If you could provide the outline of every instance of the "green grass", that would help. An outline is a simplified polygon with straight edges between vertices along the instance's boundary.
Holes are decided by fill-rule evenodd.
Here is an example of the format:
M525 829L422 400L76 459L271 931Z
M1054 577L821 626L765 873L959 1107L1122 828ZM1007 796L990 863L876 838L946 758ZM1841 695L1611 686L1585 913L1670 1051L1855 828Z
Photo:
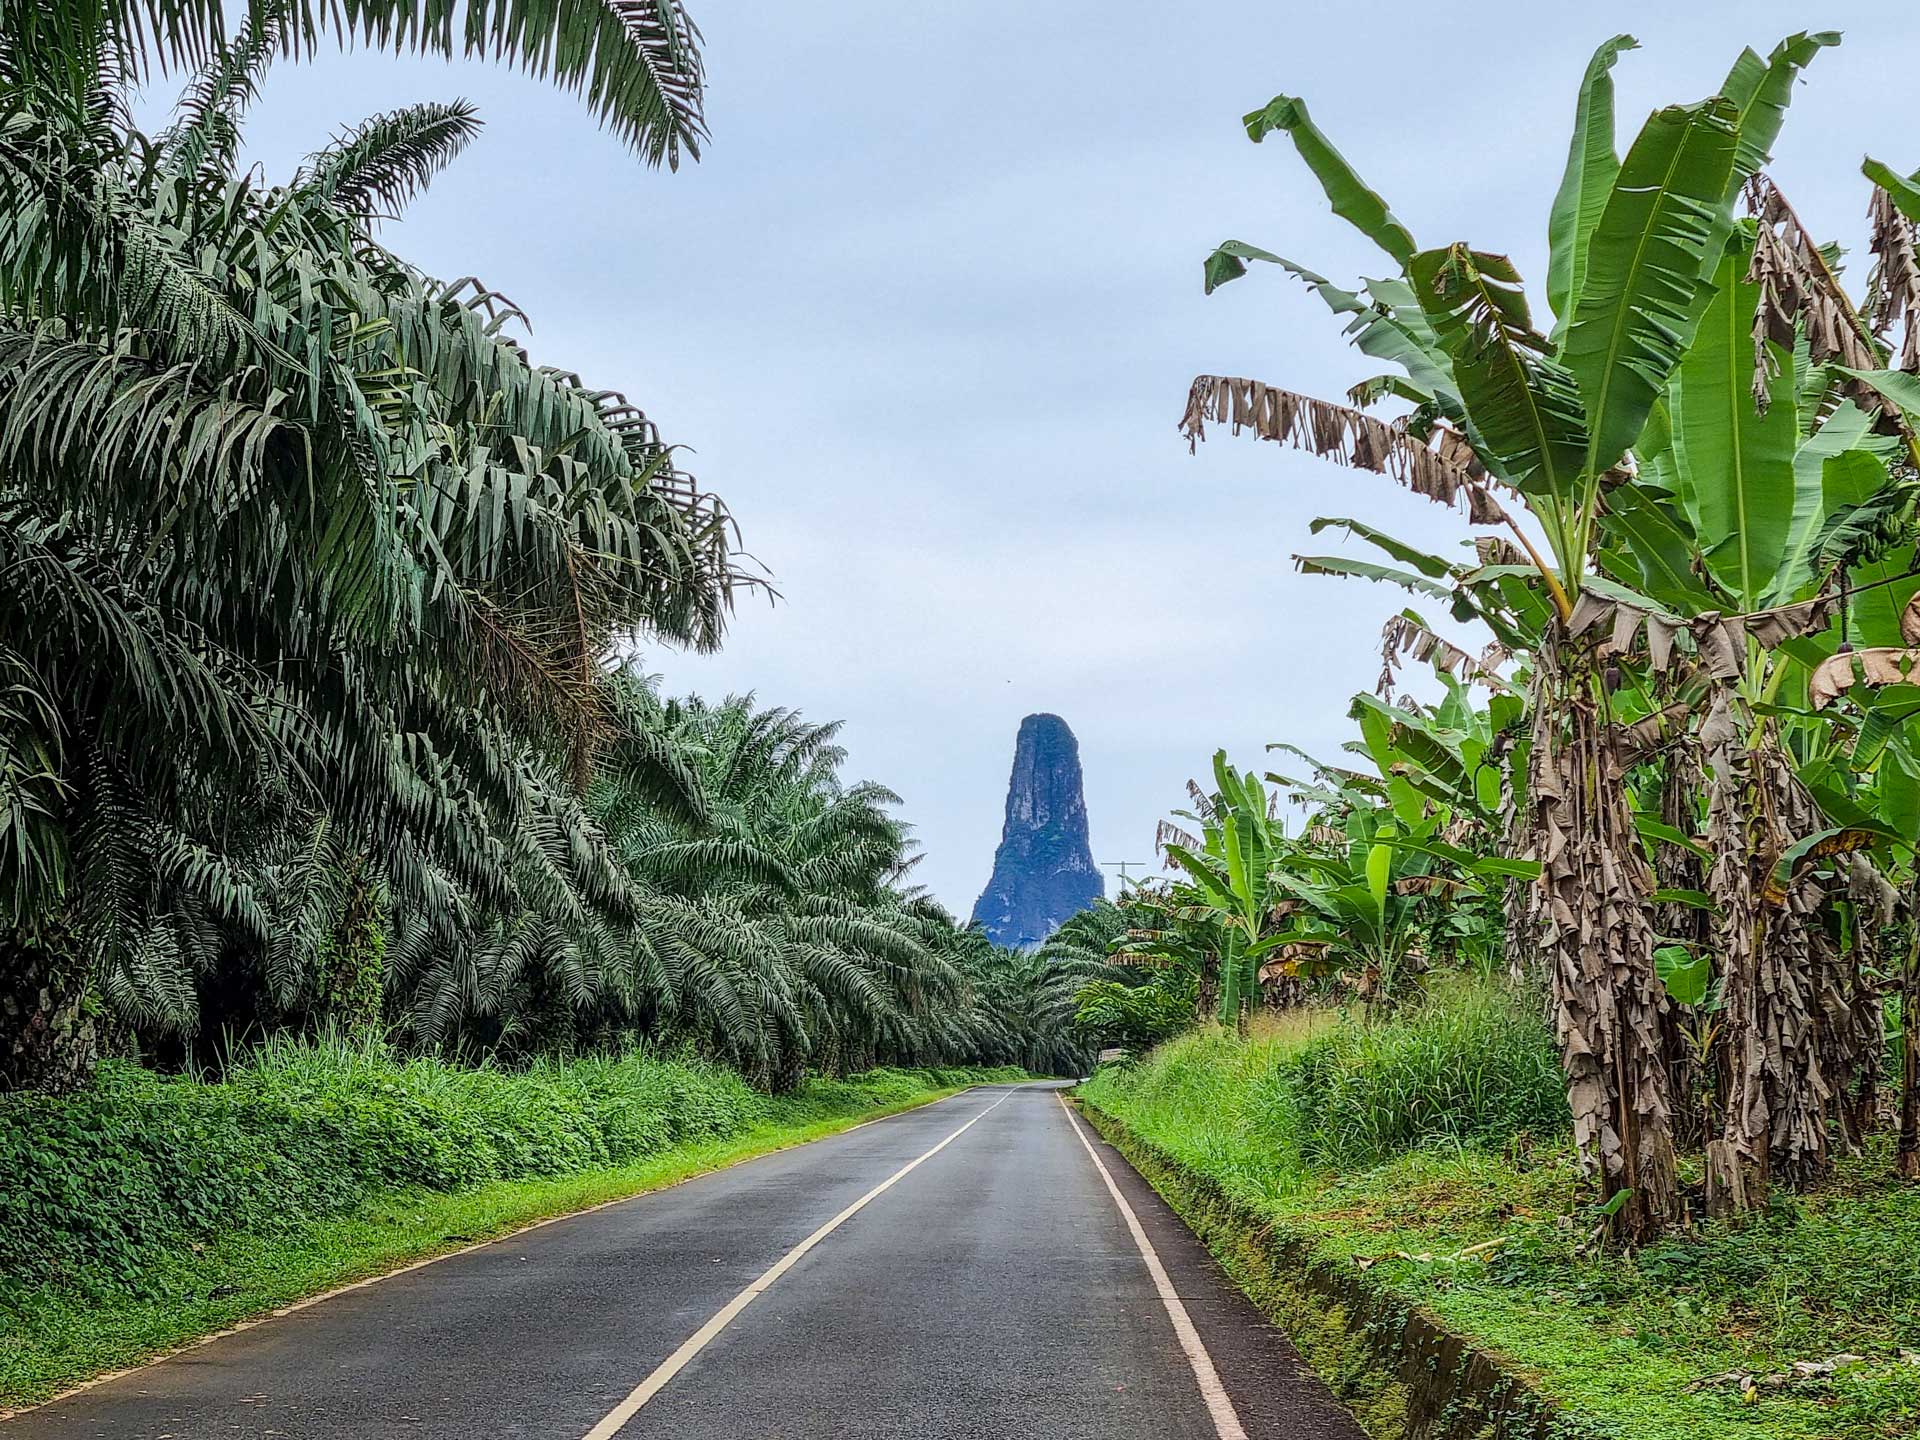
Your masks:
M84 1201L83 1209L55 1215L9 1184L10 1223L60 1240L58 1274L16 1232L6 1243L28 1261L0 1270L0 1409L35 1402L88 1377L126 1366L305 1297L601 1203L653 1190L741 1160L797 1144L982 1083L1028 1078L1018 1071L875 1071L841 1081L812 1080L796 1095L771 1099L753 1094L726 1073L659 1059L592 1060L516 1076L427 1065L411 1074L382 1056L308 1048L262 1057L258 1068L219 1086L111 1072L94 1094L0 1108L0 1143L65 1137L51 1163L77 1167L81 1176L60 1198ZM428 1164L423 1171L447 1182L354 1189L376 1169L364 1163L354 1181L307 1176L300 1167L334 1153L339 1127L367 1122L335 1113L342 1098L379 1094L377 1133L424 1112L390 1106L393 1085L438 1096L440 1120L459 1119L463 1139L483 1135L491 1167L519 1169L466 1181ZM204 1139L209 1113L227 1126L228 1149L199 1163L217 1173L237 1154L262 1166L258 1186L294 1208L277 1217L255 1202L235 1209L236 1226L179 1206L181 1196L205 1200L189 1176L157 1176L139 1160L117 1166L102 1157L135 1134L179 1165L196 1163L153 1138L179 1123L182 1109L194 1117L186 1132ZM555 1091L580 1090L571 1118L595 1116L592 1125L552 1124ZM410 1163L439 1151L415 1134ZM259 1137L282 1141L289 1110L295 1141L275 1149ZM625 1157L604 1159L609 1134ZM582 1135L600 1135L599 1153Z
M1526 1042L1531 1016L1491 1014L1498 996L1447 994L1432 1011L1374 1029L1323 1018L1243 1042L1215 1031L1174 1041L1138 1065L1102 1071L1081 1093L1172 1158L1215 1182L1315 1262L1352 1271L1363 1257L1368 1279L1508 1362L1566 1412L1578 1432L1640 1440L1883 1440L1920 1433L1920 1367L1900 1354L1920 1349L1920 1188L1894 1181L1885 1144L1846 1162L1817 1194L1778 1198L1772 1211L1740 1226L1711 1225L1628 1256L1597 1255L1584 1245L1595 1218L1577 1202L1577 1176L1560 1106L1542 1108L1539 1060L1547 1038ZM1866 1358L1835 1376L1741 1398L1736 1388L1700 1383L1734 1370L1772 1376L1846 1351ZM1451 1060L1437 1042L1451 1032L1469 1043ZM1501 1241L1489 1258L1458 1253L1487 1240Z

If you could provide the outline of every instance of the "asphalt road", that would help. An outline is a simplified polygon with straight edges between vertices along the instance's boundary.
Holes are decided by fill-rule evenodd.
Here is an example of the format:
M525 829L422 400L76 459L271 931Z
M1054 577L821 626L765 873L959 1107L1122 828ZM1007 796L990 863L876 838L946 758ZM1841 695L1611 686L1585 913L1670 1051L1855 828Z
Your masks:
M1361 1433L1121 1156L1084 1131L1135 1216L1197 1338L1186 1347L1141 1247L1052 1086L990 1087L535 1230L336 1296L0 1423L0 1440L266 1440L522 1437L714 1440L867 1437L883 1440L1222 1440L1360 1440ZM1223 1383L1226 1406L1202 1396L1207 1365ZM818 1232L865 1196L868 1202L822 1236Z

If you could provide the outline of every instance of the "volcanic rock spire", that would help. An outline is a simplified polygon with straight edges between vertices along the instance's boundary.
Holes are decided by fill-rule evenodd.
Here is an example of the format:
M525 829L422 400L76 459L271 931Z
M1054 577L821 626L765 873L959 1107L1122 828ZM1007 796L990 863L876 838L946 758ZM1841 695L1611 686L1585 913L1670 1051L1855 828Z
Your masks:
M1007 796L1003 831L990 880L975 905L972 918L997 945L1025 948L1037 945L1069 917L1104 894L1103 878L1092 862L1077 740L1064 720L1055 714L1029 714L1020 725Z

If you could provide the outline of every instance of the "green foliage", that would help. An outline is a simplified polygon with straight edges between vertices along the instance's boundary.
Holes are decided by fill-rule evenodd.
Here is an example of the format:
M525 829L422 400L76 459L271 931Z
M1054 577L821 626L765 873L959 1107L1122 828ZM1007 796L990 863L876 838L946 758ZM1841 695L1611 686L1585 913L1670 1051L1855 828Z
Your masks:
M1276 130L1286 132L1320 184L1334 212L1352 224L1396 261L1404 264L1416 248L1414 240L1377 193L1370 189L1309 117L1304 100L1280 94L1261 109L1247 114L1243 120L1249 138L1258 144Z
M411 1189L451 1193L499 1180L571 1175L631 1164L678 1147L731 1139L765 1124L801 1125L903 1103L933 1088L1020 1076L1018 1072L880 1070L841 1081L813 1083L780 1101L756 1093L731 1069L643 1053L536 1065L518 1072L394 1058L375 1044L281 1039L248 1058L219 1083L162 1077L123 1063L106 1062L94 1089L65 1098L20 1094L0 1098L0 1165L10 1178L0 1192L0 1276L9 1284L91 1290L133 1288L167 1254L229 1232L281 1235L361 1206L374 1196Z
M1762 55L1743 49L1713 96L1653 112L1622 159L1616 153L1612 72L1633 39L1608 39L1586 67L1562 180L1549 219L1551 333L1540 333L1523 277L1502 253L1466 241L1422 251L1289 96L1246 118L1252 138L1287 129L1325 194L1401 266L1398 278L1345 288L1270 251L1232 241L1208 259L1209 289L1264 260L1303 280L1346 324L1356 347L1404 372L1359 379L1340 407L1246 378L1196 377L1183 427L1197 441L1209 420L1378 474L1503 534L1474 534L1470 562L1404 543L1353 514L1321 518L1393 560L1296 555L1302 572L1367 578L1445 602L1452 621L1485 623L1494 642L1477 656L1405 610L1384 625L1380 698L1355 697L1365 771L1315 763L1312 778L1285 782L1308 812L1302 835L1272 849L1266 883L1302 902L1287 930L1272 906L1260 925L1289 978L1334 973L1370 1002L1396 996L1395 971L1505 970L1544 989L1587 1169L1627 1202L1609 1236L1636 1241L1697 1211L1753 1205L1771 1182L1804 1190L1876 1123L1883 1055L1871 1017L1896 985L1909 1026L1920 1007L1912 950L1895 954L1860 917L1915 904L1910 751L1919 609L1910 611L1920 413L1920 272L1913 267L1920 188L1869 160L1872 269L1859 302L1841 285L1842 250L1815 237L1764 171L1800 75L1838 35L1802 31ZM1459 718L1432 725L1424 702L1391 696L1402 652L1432 663ZM1916 1170L1920 1083L1901 1077L1902 1168ZM1168 886L1166 931L1203 932L1192 896ZM1357 1115L1356 1160L1404 1141ZM1690 1190L1674 1159L1690 1143L1709 1161L1705 1185ZM1675 1029L1665 1016L1670 998L1703 1011ZM1414 407L1380 419L1362 412L1391 397ZM1475 1081L1431 1073L1436 1095ZM1237 960L1226 934L1200 954ZM1462 681L1492 691L1480 716Z
M1265 1022L1244 1042L1226 1031L1210 1028L1183 1035L1158 1048L1140 1064L1102 1067L1078 1092L1187 1163L1249 1195L1272 1196L1292 1190L1307 1180L1299 1148L1298 1107L1285 1073L1303 1044L1333 1021L1297 1013L1282 1022Z
M323 36L371 48L455 57L480 55L513 65L581 97L603 125L650 163L677 167L682 154L696 159L706 131L703 109L704 81L698 30L678 0L639 5L607 0L557 7L516 0L471 0L458 4L424 4L419 0L358 0L341 7L314 0L252 1L242 8L252 21L268 15L277 21L275 45L297 55L310 52ZM7 74L41 84L85 85L89 79L64 61L76 56L101 59L115 73L137 81L157 62L182 69L219 61L233 7L207 0L59 0L8 12Z
M1698 317L1695 301L1709 283L1708 273L1734 197L1729 190L1740 117L1730 101L1718 97L1695 105L1667 107L1651 116L1628 151L1589 239L1585 280L1572 313L1561 358L1578 385L1587 418L1588 441L1584 474L1596 481L1638 439L1655 402L1686 347Z
M1092 980L1082 985L1077 992L1073 1026L1098 1047L1117 1046L1137 1051L1147 1049L1175 1035L1192 1023L1193 998L1182 990L1155 984L1129 984L1114 980Z
M1623 34L1602 43L1590 61L1579 91L1567 162L1549 219L1550 261L1547 286L1551 309L1559 318L1555 334L1570 320L1583 284L1588 242L1620 168L1615 148L1614 91L1611 70L1623 52L1639 47L1636 38Z
M1213 1151L1213 1156L1232 1155L1231 1168L1278 1190L1303 1182L1311 1172L1366 1169L1425 1145L1503 1145L1521 1133L1548 1142L1566 1133L1570 1122L1556 1053L1544 1023L1496 981L1455 981L1386 1019L1337 1021L1325 1014L1275 1018L1249 1043L1216 1033L1182 1037L1157 1050L1145 1066L1102 1070L1085 1091L1093 1102L1124 1117L1148 1112L1180 1132L1209 1135L1221 1147L1232 1134L1235 1149ZM1172 1144L1164 1130L1151 1129L1151 1139Z
M279 1042L217 1084L166 1078L109 1061L95 1090L67 1099L17 1095L0 1102L0 1143L12 1181L0 1201L0 1272L49 1284L97 1279L129 1284L163 1250L228 1229L274 1229L340 1213L378 1191L414 1186L450 1192L494 1179L569 1173L638 1158L682 1140L736 1134L764 1117L764 1103L731 1073L643 1056L538 1068L520 1074L453 1067L425 1059L400 1064L372 1046Z
M122 78L96 54L70 56L101 99L98 123L77 121L11 48L0 67L0 196L20 218L0 273L0 673L0 910L20 936L0 965L48 970L15 954L58 941L142 1044L173 1059L204 1054L211 1036L392 1023L394 1036L416 1050L517 1060L650 1036L737 1063L761 1088L791 1090L808 1071L974 1058L992 1026L966 1006L953 919L903 882L913 857L890 791L842 780L835 729L742 700L662 703L642 679L609 673L613 653L645 639L716 645L737 587L731 520L674 465L674 450L626 397L533 362L511 333L526 317L485 285L431 281L377 243L373 221L416 195L477 131L465 104L416 106L375 117L318 151L284 188L233 172L239 122L274 46L272 27L215 50L156 148L109 102ZM623 32L664 44L656 81L683 86L699 67L675 5Z
M1752 246L1736 238L1714 272L1715 291L1706 306L1695 337L1675 371L1669 391L1679 483L1679 508L1696 535L1721 537L1703 555L1711 574L1743 611L1757 608L1771 591L1788 545L1796 503L1795 453L1799 437L1792 397L1793 363L1774 346L1768 356L1774 370L1766 411L1757 411L1753 391L1755 363L1751 328L1760 288L1746 282ZM1819 493L1819 476L1802 477Z
M262 11L227 45L217 9L37 6L0 26L0 623L0 957L9 969L46 968L21 953L60 943L125 1024L153 1043L184 1044L203 1024L301 1023L345 928L349 872L391 904L397 958L418 959L422 929L455 950L594 953L625 900L611 859L584 822L577 792L607 730L602 661L639 636L713 645L739 582L725 509L699 493L651 422L622 396L532 361L509 327L526 317L478 281L436 282L378 243L375 215L415 194L475 131L469 106L414 106L350 131L281 187L237 168L240 122L270 57L312 41L306 10ZM677 4L643 15L590 5L539 14L493 9L470 48L530 59L564 84L593 80L595 107L647 153L670 160L697 137L700 62ZM150 140L130 120L134 33L201 65L166 132ZM367 36L438 49L451 9L423 28L404 6L356 7Z
M1336 1027L1309 1042L1293 1061L1286 1081L1297 1106L1301 1154L1307 1165L1341 1170L1367 1168L1405 1152L1434 1143L1502 1145L1521 1133L1543 1140L1565 1135L1570 1125L1563 1079L1550 1031L1524 1000L1490 984L1451 984L1382 1023Z
M1243 1241L1300 1282L1313 1270L1374 1291L1391 1312L1414 1307L1472 1344L1512 1360L1559 1410L1568 1433L1634 1436L1638 1440L1896 1440L1920 1424L1920 1370L1900 1358L1920 1337L1920 1189L1891 1178L1885 1136L1813 1196L1786 1198L1740 1224L1709 1224L1628 1254L1593 1245L1594 1206L1582 1202L1575 1156L1560 1127L1528 1120L1527 1086L1466 1085L1490 1123L1476 1136L1396 1134L1376 1154L1346 1154L1338 1136L1318 1137L1301 1118L1321 1066L1368 1072L1366 1095L1423 1094L1439 1082L1426 1046L1403 1038L1418 1030L1433 1046L1450 1029L1458 1046L1503 1048L1509 1076L1528 1076L1546 1044L1531 1016L1514 1014L1501 991L1448 988L1428 1008L1390 1026L1297 1017L1241 1040L1219 1030L1176 1038L1136 1065L1103 1068L1079 1093L1185 1170L1195 1194L1222 1194L1243 1212ZM1759 1391L1751 1403L1720 1376L1736 1371L1768 1377L1849 1351L1865 1358L1832 1376ZM1466 1075L1477 1061L1471 1052L1439 1065L1440 1074ZM1338 1168L1316 1171L1306 1155L1324 1146ZM1278 1322L1297 1322L1291 1302Z

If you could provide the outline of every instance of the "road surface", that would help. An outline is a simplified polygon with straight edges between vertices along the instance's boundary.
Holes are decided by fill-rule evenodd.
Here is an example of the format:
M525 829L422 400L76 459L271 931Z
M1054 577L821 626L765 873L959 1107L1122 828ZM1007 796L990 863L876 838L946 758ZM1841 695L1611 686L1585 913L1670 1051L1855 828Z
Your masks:
M358 1440L541 1437L545 1440L829 1440L1238 1440L1360 1440L1360 1431L1125 1161L1070 1115L1053 1086L989 1087L496 1242L332 1297L0 1423L0 1440Z

